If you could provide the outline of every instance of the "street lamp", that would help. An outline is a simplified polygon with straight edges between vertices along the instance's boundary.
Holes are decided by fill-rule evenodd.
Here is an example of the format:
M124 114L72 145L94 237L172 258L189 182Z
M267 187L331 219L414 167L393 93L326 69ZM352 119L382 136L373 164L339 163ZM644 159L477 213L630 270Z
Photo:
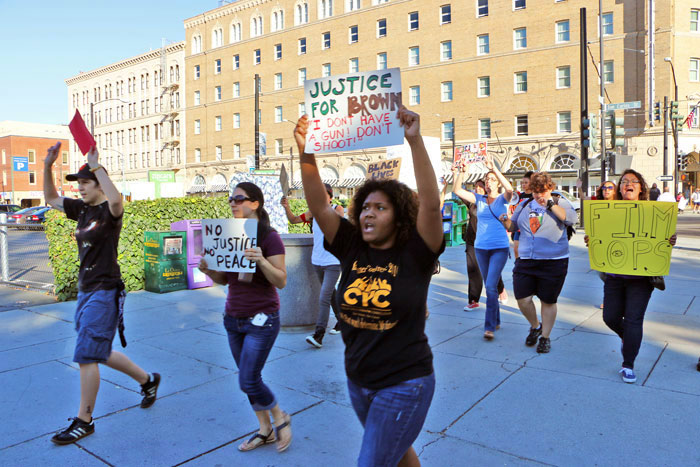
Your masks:
M125 186L125 179L124 166L125 158L124 154L119 151L115 149L109 148L105 148L104 151L111 151L115 152L120 155L121 163L120 162L121 170L122 191L122 196L124 196Z
M674 120L672 123L673 127L674 147L674 196L678 195L678 125L678 121ZM674 84L674 100L677 104L678 100L678 87L676 78L675 73L675 69L671 57L665 57L664 61L670 63ZM664 172L666 169L664 167Z
M94 107L95 103L91 102L90 105L90 120L91 126L90 130L94 137ZM130 102L117 98L106 98L108 99L101 100L97 102L98 104L103 102L110 101L118 101L126 104L130 104Z

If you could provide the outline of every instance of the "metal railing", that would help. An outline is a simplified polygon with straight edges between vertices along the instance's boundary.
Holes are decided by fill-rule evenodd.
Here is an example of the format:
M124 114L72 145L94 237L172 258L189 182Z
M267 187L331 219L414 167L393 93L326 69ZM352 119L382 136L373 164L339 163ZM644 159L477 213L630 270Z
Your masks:
M1 213L0 218L0 282L14 286L36 289L54 294L54 278L53 271L49 263L48 248L48 242L43 224L23 224L7 223L7 214Z

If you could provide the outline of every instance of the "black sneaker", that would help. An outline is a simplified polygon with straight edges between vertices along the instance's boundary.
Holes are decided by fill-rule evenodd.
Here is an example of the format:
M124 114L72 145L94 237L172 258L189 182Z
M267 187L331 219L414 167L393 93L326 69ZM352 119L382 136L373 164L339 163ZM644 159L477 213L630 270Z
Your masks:
M536 349L537 353L549 353L551 348L550 338L542 337L540 337L539 342Z
M340 326L339 322L336 322L335 326L329 331L329 334L336 335L341 333Z
M94 433L94 420L88 423L76 417L67 419L73 421L69 427L53 436L50 440L57 445L65 445L73 443L85 437Z
M697 371L700 371L700 360L699 358L697 365Z
M316 328L314 334L306 337L306 342L313 346L317 348L321 348L323 339L325 333L325 329L321 328Z
M157 396L157 392L160 381L160 373L153 373L153 380L141 385L141 394L144 396L140 404L141 408L147 408L153 405L156 400Z
M538 337L540 336L542 332L542 328L541 323L538 328L531 328L525 342L526 346L534 346L537 342Z

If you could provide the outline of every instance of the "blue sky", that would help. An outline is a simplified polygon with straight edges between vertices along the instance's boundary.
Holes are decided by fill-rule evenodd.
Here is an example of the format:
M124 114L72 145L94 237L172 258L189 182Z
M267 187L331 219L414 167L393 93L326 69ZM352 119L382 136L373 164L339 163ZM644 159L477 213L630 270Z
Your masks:
M87 71L161 47L161 38L176 42L184 40L183 20L218 7L218 0L199 1L195 0L123 0L116 2L101 0L60 0L54 1L0 0L0 16L2 23L0 30L1 57L0 88L0 119L53 124L68 123L67 90L64 80L83 71Z

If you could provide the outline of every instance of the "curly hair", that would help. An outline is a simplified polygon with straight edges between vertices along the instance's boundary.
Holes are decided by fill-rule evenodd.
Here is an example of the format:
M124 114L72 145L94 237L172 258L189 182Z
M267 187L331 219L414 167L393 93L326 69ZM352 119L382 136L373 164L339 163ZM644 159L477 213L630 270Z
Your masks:
M621 199L619 198L618 198L617 189L617 185L613 182L608 180L600 185L596 190L596 199L599 200L604 200L603 186L607 183L611 183L613 186L614 198L612 199Z
M647 184L642 175L642 174L632 169L626 169L620 176L617 186L616 193L616 199L623 200L622 194L620 190L620 183L623 177L628 174L632 174L640 182L640 186L641 190L638 199L641 200L649 200L648 188Z
M385 194L388 198L394 210L395 218L395 227L397 231L396 244L399 245L404 244L408 239L411 232L416 227L418 208L418 200L416 195L409 187L402 183L395 180L368 180L358 189L353 198L349 211L349 218L355 228L357 235L361 237L360 222L360 215L362 211L362 207L366 199L371 193L379 191Z
M529 190L534 193L542 193L546 191L556 189L556 184L552 180L551 176L546 172L538 172L533 174L530 178Z

